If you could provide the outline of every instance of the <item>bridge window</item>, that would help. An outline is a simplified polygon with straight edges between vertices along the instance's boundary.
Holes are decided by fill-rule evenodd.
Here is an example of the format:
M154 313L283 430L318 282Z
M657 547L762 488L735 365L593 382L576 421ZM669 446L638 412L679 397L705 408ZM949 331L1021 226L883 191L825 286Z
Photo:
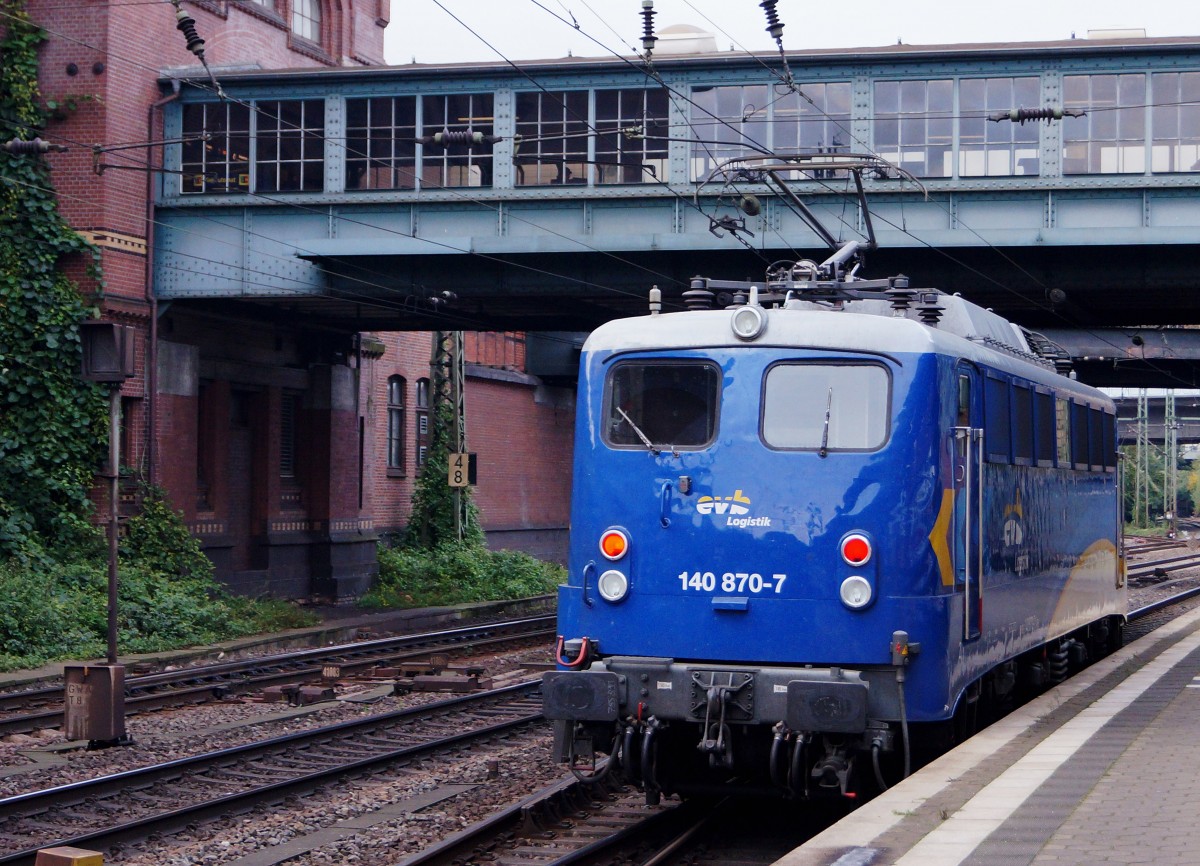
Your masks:
M485 140L480 143L465 144L429 142L424 144L421 171L421 185L426 188L492 186L492 144ZM493 94L487 93L426 96L422 98L422 137L430 139L438 133L481 133L485 138L493 134Z
M582 184L589 181L588 144L590 133L589 120L589 93L585 91L518 93L516 100L516 132L519 138L514 144L514 161L517 185Z
M1066 117L1063 121L1064 154L1063 159L1063 174L1091 174L1142 173L1146 170L1145 127L1147 86L1145 74L1065 76L1063 80L1064 108L1086 110L1084 117Z
M262 101L257 104L256 121L256 175L255 190L261 192L308 191L321 191L324 185L324 100L305 100L301 101Z
M250 187L250 112L247 106L233 103L214 104L188 104L183 106L183 137L181 165L182 175L181 193L247 193ZM207 141L201 139L206 133L209 137Z
M595 92L595 125L597 132L595 147L596 183L603 184L643 183L667 180L668 132L669 126L667 93L662 89L648 90L599 90Z
M759 153L763 150L815 153L847 152L851 141L850 124L851 86L847 81L799 85L804 96L777 86L754 85L695 88L692 93L691 125L696 142L692 146L692 180L703 180L720 163L728 159ZM800 180L801 173L795 172L786 176Z
M415 95L365 99L349 99L346 104L347 112L346 189L415 189L417 173L417 105Z
M931 80L927 81L881 81L874 84L874 150L882 157L919 177L951 177L953 170L953 80Z
M1039 171L1039 123L1023 124L989 121L989 114L1022 106L1040 105L1040 83L1036 77L1018 78L962 79L959 86L959 139L958 172L961 177L988 176L1037 175Z
M781 449L862 451L880 448L887 439L890 409L890 380L886 368L873 364L783 363L771 367L766 374L762 411L762 438L769 447Z
M1158 173L1200 171L1200 72L1181 73L1156 73L1151 77L1152 97L1152 171Z

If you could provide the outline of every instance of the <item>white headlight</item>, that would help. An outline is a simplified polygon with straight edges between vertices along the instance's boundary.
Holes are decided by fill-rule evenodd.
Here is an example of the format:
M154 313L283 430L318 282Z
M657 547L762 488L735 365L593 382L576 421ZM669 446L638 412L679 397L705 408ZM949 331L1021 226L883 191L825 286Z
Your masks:
M757 337L765 330L766 322L765 314L760 307L746 305L737 307L731 318L731 326L735 335L742 340L751 340Z
M852 609L860 609L866 607L872 599L872 585L862 576L850 576L843 581L840 588L840 597L843 604Z
M608 570L601 574L598 580L597 587L602 598L609 602L618 602L624 598L628 590L628 580L624 574L616 570Z

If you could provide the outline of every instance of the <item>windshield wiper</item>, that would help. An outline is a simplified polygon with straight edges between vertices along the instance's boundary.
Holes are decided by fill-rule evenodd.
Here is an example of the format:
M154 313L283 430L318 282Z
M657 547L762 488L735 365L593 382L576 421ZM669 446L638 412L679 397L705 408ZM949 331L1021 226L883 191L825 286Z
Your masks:
M635 423L623 409L617 405L616 410L629 425L645 446L652 454L658 454L660 450L651 441Z
M833 391L831 386L828 391L827 405L825 415L823 432L821 446L818 452L818 456L822 458L826 457L828 452L828 442L831 413L832 397Z

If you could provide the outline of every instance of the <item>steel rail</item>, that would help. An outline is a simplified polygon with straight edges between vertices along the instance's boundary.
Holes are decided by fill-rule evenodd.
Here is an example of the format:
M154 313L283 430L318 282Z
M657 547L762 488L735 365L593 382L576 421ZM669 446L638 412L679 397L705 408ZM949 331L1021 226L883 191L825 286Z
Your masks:
M0 799L0 824L19 815L44 814L52 809L132 791L143 791L155 782L172 781L231 766L252 757L290 752L368 731L449 710L467 708L509 698L519 701L534 697L541 685L537 680L494 690L283 736L260 742L7 798ZM2 866L34 866L38 850L48 847L66 846L104 848L153 834L174 832L192 823L239 812L266 802L277 802L290 795L302 794L347 775L377 770L397 761L428 755L542 721L541 711L521 713L513 718L414 745L408 745L309 772L300 771L296 775L242 791L208 799L165 812L143 816L112 827L48 841L37 846L0 855Z
M363 641L132 677L126 681L126 710L143 711L204 701L255 690L271 685L320 676L326 665L337 664L343 674L353 675L385 662L414 657L435 650L467 646L478 647L500 644L517 639L543 636L553 639L555 619L552 614L451 629ZM10 710L38 702L56 701L59 705L52 709L0 718L0 736L58 726L63 723L63 685L0 694L0 710Z

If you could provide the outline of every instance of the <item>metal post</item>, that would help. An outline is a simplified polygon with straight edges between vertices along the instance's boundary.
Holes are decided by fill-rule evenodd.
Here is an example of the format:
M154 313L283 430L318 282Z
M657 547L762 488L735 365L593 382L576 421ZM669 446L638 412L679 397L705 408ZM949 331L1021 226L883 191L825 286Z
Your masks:
M110 480L109 501L110 511L108 529L108 598L107 621L107 662L111 665L118 664L117 641L118 576L119 490L120 422L120 385L114 385L110 390L110 438L109 461Z

